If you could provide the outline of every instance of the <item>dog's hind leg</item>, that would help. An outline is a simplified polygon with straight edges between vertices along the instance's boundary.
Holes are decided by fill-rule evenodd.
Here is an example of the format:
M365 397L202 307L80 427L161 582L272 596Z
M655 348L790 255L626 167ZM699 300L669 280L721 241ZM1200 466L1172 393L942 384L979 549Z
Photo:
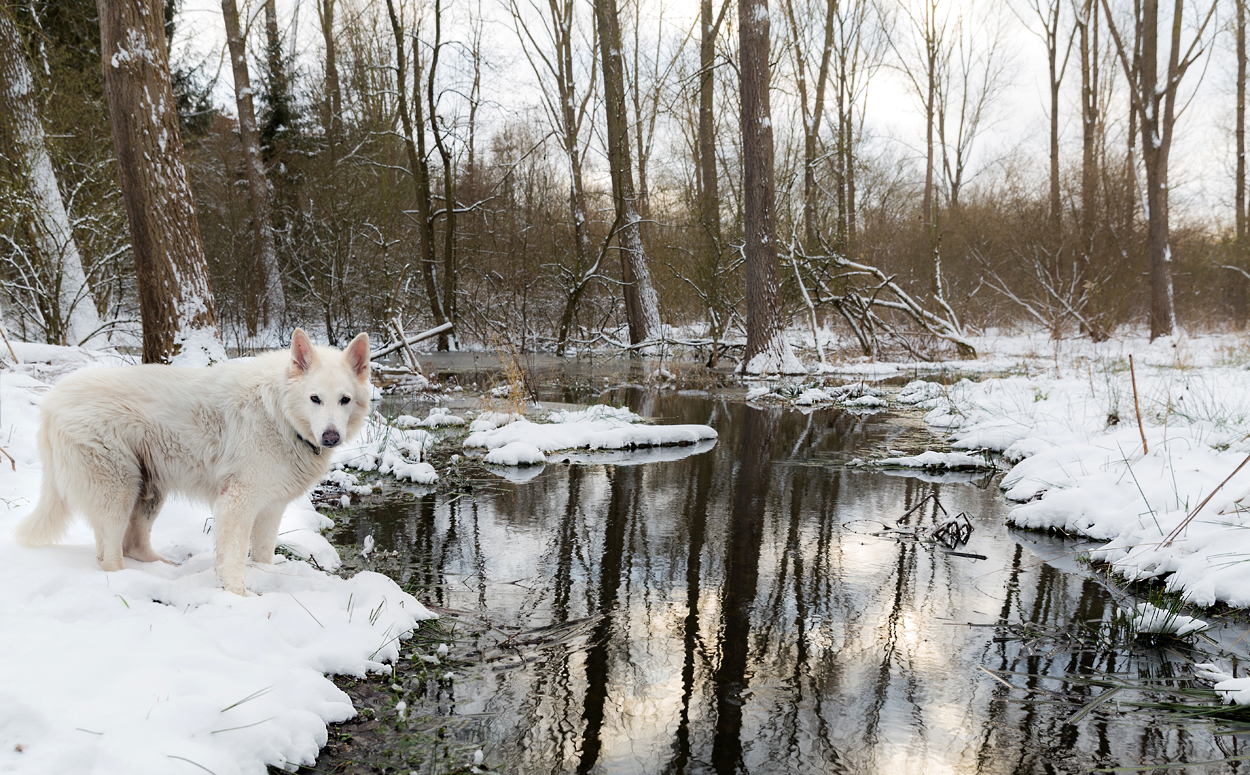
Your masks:
M75 484L76 488L67 492L70 501L86 512L95 535L98 561L105 571L121 570L124 566L123 556L125 536L142 489L142 480L137 463L133 460L98 453L83 455L79 462L81 476Z
M159 513L165 498L164 493L155 489L150 480L145 478L143 487L131 513L127 529L123 541L123 552L125 556L144 562L163 562L174 564L153 550L150 543L150 535L153 523Z
M128 527L130 515L134 511L133 497L127 498L125 493L117 489L106 494L102 493L90 514L90 519L95 535L97 550L97 560L104 571L116 571L124 568L123 554L124 538Z
M277 536L285 504L280 504L260 510L252 529L251 540L251 559L255 562L265 564L273 563Z

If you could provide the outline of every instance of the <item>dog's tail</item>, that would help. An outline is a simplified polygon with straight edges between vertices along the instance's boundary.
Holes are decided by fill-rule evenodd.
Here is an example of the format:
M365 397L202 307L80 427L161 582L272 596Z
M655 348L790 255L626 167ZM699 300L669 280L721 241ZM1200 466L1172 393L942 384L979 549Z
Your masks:
M41 423L38 433L38 444L41 458L44 464L40 498L35 508L16 528L15 537L18 542L27 546L38 546L56 543L62 538L68 527L72 513L56 481L56 467L46 421Z

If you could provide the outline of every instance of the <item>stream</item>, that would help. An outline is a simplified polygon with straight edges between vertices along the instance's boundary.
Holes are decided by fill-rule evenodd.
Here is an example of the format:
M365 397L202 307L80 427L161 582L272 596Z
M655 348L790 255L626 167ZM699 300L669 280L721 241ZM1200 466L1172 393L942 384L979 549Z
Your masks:
M1250 753L1243 722L1192 717L1172 692L1192 687L1190 663L1218 656L1239 675L1247 649L1244 622L1230 618L1197 641L1148 643L1115 636L1118 612L1131 605L1130 593L1077 559L1086 544L1005 527L1008 508L992 477L847 468L847 460L940 446L916 416L748 405L737 395L624 386L590 397L554 390L543 399L618 402L663 422L710 424L720 433L715 445L603 455L550 455L546 468L516 471L449 492L416 487L368 502L333 539L339 544L358 544L371 535L422 600L455 623L454 680L441 682L426 702L443 720L442 735L481 749L490 771L522 773L1055 773L1222 760ZM966 544L946 547L925 538L936 524L963 511L974 529ZM1250 761L1169 771L1245 772Z

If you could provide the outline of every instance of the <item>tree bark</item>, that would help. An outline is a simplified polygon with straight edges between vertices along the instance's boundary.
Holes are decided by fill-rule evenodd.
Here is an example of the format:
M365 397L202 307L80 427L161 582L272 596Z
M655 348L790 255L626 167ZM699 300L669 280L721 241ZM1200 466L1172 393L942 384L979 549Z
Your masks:
M244 169L249 191L255 252L261 279L259 319L265 327L271 322L285 325L286 303L278 263L275 237L272 225L272 190L265 170L254 106L253 93L246 58L246 44L240 28L238 11L235 0L221 0L234 84L239 132L244 152ZM273 31L276 38L276 18Z
M659 338L661 331L658 297L652 283L641 233L641 223L633 177L621 50L621 38L616 0L595 0L594 4L600 45L604 87L608 156L616 215L614 229L622 263L622 284L631 345Z
M424 140L422 98L420 86L422 78L419 62L414 51L413 115L409 109L407 89L407 66L405 33L393 0L387 0L387 7L396 44L396 65L398 110L404 134L403 140L413 182L418 236L418 261L432 317L436 326L448 322L441 302L434 272L435 253L429 171ZM440 349L446 350L445 338L440 337Z
M189 188L171 82L160 1L115 2L97 0L104 76L122 191L131 232L143 329L143 362L165 362L181 354L189 360L197 358L190 350L201 350L210 358L225 356L218 341L214 304L192 194Z
M729 5L724 3L718 16L714 18L712 0L700 0L700 18L699 87L696 174L703 263L706 268L705 277L710 335L714 342L707 366L714 367L718 358L718 343L723 333L725 315L721 314L724 296L719 287L718 279L724 248L721 219L716 146L716 129L714 112L716 39Z
M442 11L441 0L435 0L434 9L435 38L433 43L427 93L430 113L429 117L430 127L443 167L444 195L444 221L443 312L446 320L454 323L456 318L456 305L455 301L457 272L455 244L456 219L455 204L455 175L454 160L446 143L446 131L439 128L435 87L436 73L442 44L441 37ZM439 338L439 351L450 350L451 335L444 333Z
M342 139L341 125L342 117L342 95L338 73L336 44L334 28L335 7L337 0L318 0L317 7L325 49L325 91L323 106L323 125L331 151L332 163L338 145Z
M19 173L27 188L34 246L46 268L49 291L40 306L45 308L45 333L49 343L79 345L100 331L101 323L48 151L34 91L34 81L25 57L24 46L9 3L5 0L0 5L0 113L11 137Z
M1247 64L1246 29L1246 0L1236 0L1236 19L1235 28L1237 65L1235 134L1236 138L1235 219L1235 235L1239 251L1244 251L1247 234L1246 187L1246 160L1245 137Z
M747 340L742 369L745 373L801 373L806 371L795 357L784 335L784 324L779 294L775 232L775 197L774 146L769 97L770 70L769 9L767 0L739 0L740 116L743 161L744 241Z
M1084 285L1088 276L1090 262L1093 254L1098 193L1098 173L1097 142L1100 123L1099 96L1098 3L1094 0L1084 0L1082 11L1076 23L1079 40L1081 67L1082 164L1081 173L1080 241L1075 257L1075 281L1079 287ZM1097 325L1092 323L1083 331L1097 342L1106 338L1105 332ZM1088 313L1089 301L1082 295L1077 298L1085 300L1078 310L1084 320L1088 321L1092 318Z
M1143 0L1142 41L1139 93L1145 106L1140 112L1143 165L1145 169L1149 252L1151 272L1151 300L1150 315L1151 339L1172 334L1174 314L1167 185L1168 175L1167 162L1170 143L1164 145L1164 134L1170 141L1171 129L1168 117L1160 114L1164 95L1157 90L1158 22L1158 0Z
M1060 226L1061 213L1059 148L1059 111L1060 89L1063 73L1058 61L1059 30L1060 18L1060 0L1051 0L1050 17L1043 19L1048 59L1050 95L1050 145L1049 218L1051 229L1057 233Z

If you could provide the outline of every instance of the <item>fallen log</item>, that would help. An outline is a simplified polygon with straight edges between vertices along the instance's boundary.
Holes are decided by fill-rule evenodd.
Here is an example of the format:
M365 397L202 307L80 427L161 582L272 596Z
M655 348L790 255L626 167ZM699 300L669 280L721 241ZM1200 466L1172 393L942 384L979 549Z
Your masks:
M404 347L413 345L417 343L436 336L455 327L451 321L440 325L407 338L402 341L392 343L370 353L370 360L376 360L392 353Z

